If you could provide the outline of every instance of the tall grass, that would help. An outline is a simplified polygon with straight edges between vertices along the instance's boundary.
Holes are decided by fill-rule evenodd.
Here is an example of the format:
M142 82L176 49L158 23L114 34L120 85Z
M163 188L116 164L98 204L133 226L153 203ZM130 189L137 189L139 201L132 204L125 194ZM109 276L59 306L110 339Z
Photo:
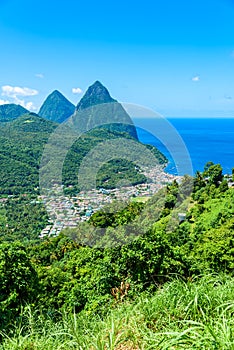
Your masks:
M73 349L84 350L148 350L185 349L230 350L234 349L234 278L220 275L210 275L191 281L185 282L178 279L166 284L153 295L145 293L132 303L126 301L110 311L103 319L96 315L88 314L84 311L79 314L71 314L64 312L60 320L56 322L51 318L27 308L22 311L21 320L10 335L2 333L2 342L0 349L31 350Z

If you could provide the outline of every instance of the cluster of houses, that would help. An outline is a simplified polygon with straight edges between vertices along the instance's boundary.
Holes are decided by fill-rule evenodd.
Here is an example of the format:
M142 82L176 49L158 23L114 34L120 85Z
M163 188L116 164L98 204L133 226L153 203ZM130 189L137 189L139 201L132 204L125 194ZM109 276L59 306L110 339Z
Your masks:
M47 236L56 236L65 228L74 228L82 222L87 221L93 214L114 201L114 200L123 201L127 201L133 198L139 197L143 200L146 200L154 194L160 189L166 185L172 183L175 179L179 184L182 177L165 173L162 166L158 166L151 169L147 169L143 172L148 179L147 183L131 186L124 186L109 190L103 188L80 192L76 196L70 197L63 194L63 187L55 183L52 189L49 190L49 195L40 195L36 203L44 202L49 216L48 224L41 232L39 237L43 238ZM234 186L233 176L227 174L223 177L227 180L229 188ZM184 222L186 215L186 213L178 213L179 222ZM15 196L10 195L0 199L0 205L4 205L8 198ZM23 196L27 196L25 193Z
M91 217L91 215L110 203L114 200L121 200L125 201L135 197L149 197L156 193L162 187L176 179L178 180L181 178L164 172L162 166L157 167L149 170L150 169L145 170L145 174L149 180L148 183L131 186L125 186L109 190L103 188L99 189L95 189L77 194L76 196L70 197L62 195L62 188L55 184L49 196L40 196L40 198L45 204L50 218L47 226L42 231L39 238L43 238L47 236L56 236L65 228L75 228L78 224L87 220Z

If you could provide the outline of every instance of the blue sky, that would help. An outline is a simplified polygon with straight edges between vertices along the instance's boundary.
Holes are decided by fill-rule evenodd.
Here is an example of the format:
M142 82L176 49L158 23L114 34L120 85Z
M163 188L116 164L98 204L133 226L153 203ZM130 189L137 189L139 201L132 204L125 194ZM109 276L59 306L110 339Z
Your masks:
M1 42L0 65L0 103L15 102L37 111L46 96L55 89L59 90L76 105L88 86L98 79L109 89L112 96L121 101L143 105L167 116L234 116L234 0L164 0L126 1L120 0L115 2L103 0L95 1L68 0L64 1L0 0L0 36Z

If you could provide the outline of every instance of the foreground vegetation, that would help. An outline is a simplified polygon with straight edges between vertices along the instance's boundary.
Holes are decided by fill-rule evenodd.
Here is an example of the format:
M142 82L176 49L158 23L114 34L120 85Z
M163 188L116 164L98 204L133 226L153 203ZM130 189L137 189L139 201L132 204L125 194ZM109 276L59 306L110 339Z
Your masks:
M146 202L115 203L106 210L102 210L91 217L90 221L72 230L65 231L57 237L36 241L34 234L31 239L23 239L23 229L20 225L19 242L9 242L10 232L1 235L0 254L0 319L1 349L22 349L26 350L47 349L120 349L234 349L234 274L234 257L233 253L234 233L234 190L223 176L221 166L209 163L203 173L197 173L194 179L185 177L180 185L175 181ZM22 202L23 213L27 214L27 207ZM184 216L183 220L178 220L178 215L182 211ZM30 206L32 212L30 218L34 219L35 213ZM18 231L12 231L16 240ZM13 211L14 206L8 206Z
M9 335L2 333L2 343L0 349L33 349L42 350L63 349L87 349L98 350L143 349L147 350L152 349L205 349L209 350L222 349L230 350L234 348L234 320L233 316L234 308L234 279L221 274L219 275L210 275L186 281L177 278L161 287L154 294L144 293L133 302L113 302L113 306L104 317L83 311L79 314L63 312L55 323L53 317L45 317L38 311L33 311L30 307L26 307L20 315L16 326Z

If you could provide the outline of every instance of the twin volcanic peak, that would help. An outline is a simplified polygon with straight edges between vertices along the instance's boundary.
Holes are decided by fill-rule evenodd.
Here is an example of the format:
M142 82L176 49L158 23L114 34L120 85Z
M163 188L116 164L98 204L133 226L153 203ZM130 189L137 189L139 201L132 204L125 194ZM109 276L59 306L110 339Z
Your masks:
M112 97L106 87L104 87L98 80L92 85L90 86L76 107L64 96L57 90L53 91L46 99L39 110L38 115L43 118L56 123L62 123L72 116L71 120L79 124L81 122L87 125L93 125L95 128L95 123L107 129L112 132L119 132L127 134L138 140L136 129L130 117L120 103ZM13 104L8 104L0 106L0 122L10 122L25 114L29 114L30 112L22 106Z
M72 115L73 115L75 111L83 110L96 105L105 103L118 102L111 97L107 89L97 80L93 85L90 86L85 94L76 107L64 96L57 90L53 91L46 99L42 105L38 113L40 117L59 123L61 123L68 119Z
M70 117L72 116L72 122L79 124L81 122L86 123L84 119L89 118L87 121L87 125L91 125L98 120L102 126L112 132L123 132L138 140L136 129L130 117L119 102L111 97L109 91L98 80L92 85L90 86L76 107L69 101L58 91L56 90L49 95L41 107L38 114L42 117L58 123L62 123ZM109 119L108 125L105 123Z
M57 129L58 125L55 121L61 120L67 116L68 119L66 123L77 122L79 129L85 133L88 126L91 133L86 133L84 137L76 140L69 151L64 164L63 179L65 188L69 189L70 193L77 193L77 182L78 170L82 160L88 153L100 143L104 141L120 138L134 138L138 141L135 127L130 118L120 103L111 97L108 91L100 82L96 82L89 88L84 96L78 104L76 108L58 91L54 91L46 100L41 108L39 113L44 115L44 117L28 111L23 107L15 105L6 105L0 106L0 159L1 163L0 172L0 193L11 194L28 193L36 193L39 186L38 179L38 168L43 150L53 132ZM121 159L121 153L117 149L117 153L120 159L114 160L108 163L107 166L100 170L99 183L101 187L111 188L121 181L124 177L131 183L140 183L146 180L133 165L132 163L128 166L125 159ZM164 164L167 160L160 152L155 149L153 149L160 164ZM46 173L50 164L54 164L53 157L48 159L44 169ZM66 112L62 118L60 112ZM63 132L69 124L65 124L65 129L61 128ZM72 110L66 107L72 105ZM43 109L48 111L43 114ZM57 113L51 114L56 109ZM62 140L65 135L61 134ZM53 146L57 147L56 142ZM68 117L73 113L71 118ZM81 129L84 124L85 128Z

